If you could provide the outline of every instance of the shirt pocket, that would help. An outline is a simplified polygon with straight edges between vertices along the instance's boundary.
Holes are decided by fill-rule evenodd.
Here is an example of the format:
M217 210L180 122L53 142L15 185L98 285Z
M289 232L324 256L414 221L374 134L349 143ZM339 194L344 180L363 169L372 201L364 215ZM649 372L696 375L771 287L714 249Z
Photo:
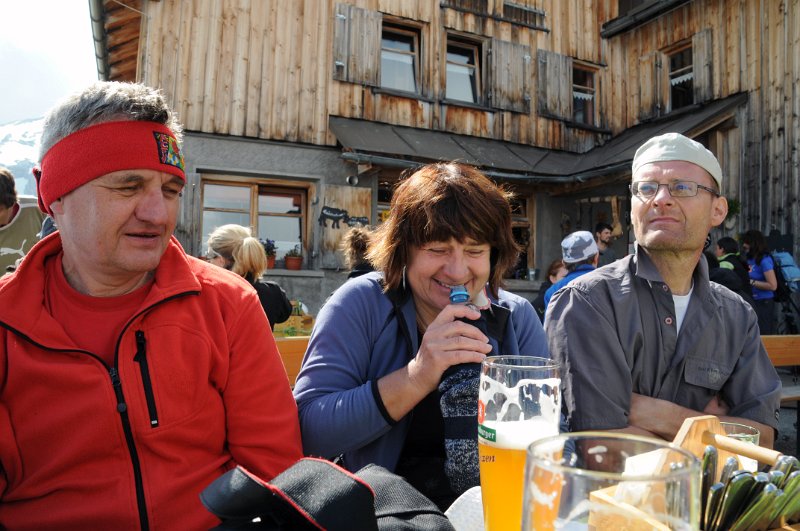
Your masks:
M701 387L715 391L719 391L730 376L735 365L722 363L720 361L706 358L694 357L687 357L684 372L684 379L689 384Z

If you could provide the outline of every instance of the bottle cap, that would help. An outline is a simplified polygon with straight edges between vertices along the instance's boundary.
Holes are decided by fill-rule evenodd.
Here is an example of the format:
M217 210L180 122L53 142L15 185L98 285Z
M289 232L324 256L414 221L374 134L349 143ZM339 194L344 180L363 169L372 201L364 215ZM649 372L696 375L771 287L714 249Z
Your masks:
M451 287L449 298L451 303L456 304L462 304L468 302L470 297L466 289L463 285L457 285Z

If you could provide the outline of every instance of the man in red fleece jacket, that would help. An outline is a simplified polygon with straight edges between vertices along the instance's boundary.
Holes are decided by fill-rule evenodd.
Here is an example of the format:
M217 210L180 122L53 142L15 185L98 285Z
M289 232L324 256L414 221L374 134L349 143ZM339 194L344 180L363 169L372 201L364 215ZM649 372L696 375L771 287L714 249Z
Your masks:
M208 529L218 522L201 504L197 494L219 475L239 464L268 481L302 456L297 411L269 325L253 288L239 276L186 255L173 234L185 179L180 126L158 91L138 84L99 82L59 104L46 118L41 150L41 167L36 169L40 208L55 218L59 230L35 245L15 273L0 279L0 529Z

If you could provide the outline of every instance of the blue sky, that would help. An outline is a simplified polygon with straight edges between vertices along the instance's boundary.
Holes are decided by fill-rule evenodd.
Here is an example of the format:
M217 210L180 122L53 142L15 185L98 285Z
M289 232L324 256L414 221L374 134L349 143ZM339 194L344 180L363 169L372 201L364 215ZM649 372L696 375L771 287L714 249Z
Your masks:
M0 125L15 121L40 117L61 98L78 90L97 79L88 4L88 0L0 0L0 76L3 80L0 87Z

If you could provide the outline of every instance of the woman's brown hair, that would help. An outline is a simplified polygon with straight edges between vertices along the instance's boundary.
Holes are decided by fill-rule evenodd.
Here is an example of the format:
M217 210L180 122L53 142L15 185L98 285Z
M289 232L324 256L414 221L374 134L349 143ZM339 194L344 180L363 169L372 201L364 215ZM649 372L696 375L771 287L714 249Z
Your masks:
M503 276L517 261L520 249L513 238L511 227L511 193L494 183L472 166L453 162L432 164L421 167L399 185L392 198L388 219L377 228L369 247L368 258L378 270L383 272L386 292L401 286L405 267L409 260L411 249L430 242L455 240L462 243L469 239L482 243L489 243L491 247L491 269L489 285L492 296L497 297L499 288L503 286Z

